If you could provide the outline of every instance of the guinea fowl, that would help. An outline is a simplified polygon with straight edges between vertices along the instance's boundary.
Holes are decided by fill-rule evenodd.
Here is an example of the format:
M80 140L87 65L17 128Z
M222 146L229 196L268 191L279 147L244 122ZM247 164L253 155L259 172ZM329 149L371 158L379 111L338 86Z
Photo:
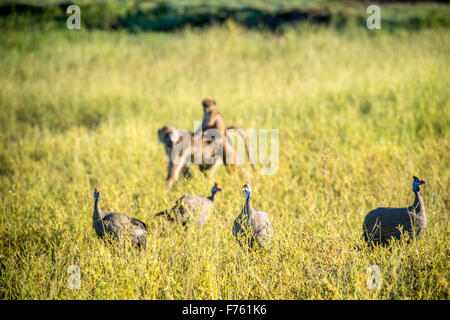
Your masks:
M183 225L184 225L193 219L193 217L197 216L196 223L198 227L202 227L205 223L212 208L216 193L222 190L220 186L216 183L211 190L211 195L207 197L205 196L187 194L179 198L171 209L160 212L156 216L164 215L170 222L175 220Z
M384 207L378 208L368 213L365 218L363 225L363 234L365 241L384 245L388 244L391 238L400 239L401 233L398 227L402 227L403 232L407 232L410 236L414 235L419 238L425 231L427 221L424 204L420 192L422 184L426 182L414 176L413 177L412 189L415 194L415 201L411 206L404 208L390 208ZM413 230L417 230L415 234L414 234Z
M239 216L235 219L233 227L233 235L242 247L244 242L251 247L253 247L256 241L260 247L267 248L271 243L273 235L273 228L266 212L257 210L255 210L251 204L251 185L247 182L242 188L246 198L243 208Z
M147 231L147 227L145 223L137 219L129 217L123 213L103 212L98 206L98 202L101 195L99 190L95 189L94 193L95 205L94 203L93 222L93 227L97 235L101 238L103 238L108 235L112 237L115 240L122 240L126 236L130 236L132 245L136 245L137 247L145 249L146 245Z

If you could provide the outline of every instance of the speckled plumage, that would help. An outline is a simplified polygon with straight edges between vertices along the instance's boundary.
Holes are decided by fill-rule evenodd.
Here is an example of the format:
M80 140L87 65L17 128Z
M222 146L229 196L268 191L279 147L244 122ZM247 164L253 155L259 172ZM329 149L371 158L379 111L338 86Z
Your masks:
M218 187L216 184L213 188L212 193L209 197L197 195L188 194L181 197L177 200L175 204L170 210L166 210L159 213L156 215L164 215L167 219L172 221L175 220L180 223L184 225L190 222L195 219L197 227L201 227L205 224L212 209L216 192L221 190L220 188L213 192L214 188Z
M246 243L248 246L253 247L256 243L261 247L266 248L271 244L273 236L273 229L267 213L259 210L255 210L251 204L251 190L243 189L249 184L246 184L242 190L247 190L246 201L242 210L238 217L234 221L232 232L237 241L241 246Z
M101 239L108 235L112 237L115 240L123 240L125 236L129 236L132 244L142 248L146 248L147 228L145 223L137 219L129 217L123 213L107 212L103 212L98 206L98 195L95 200L93 218L93 227L96 233ZM97 192L96 190L94 197Z
M382 243L381 244L386 245L391 238L396 239L400 239L401 235L400 228L411 236L421 236L425 231L427 222L424 204L420 192L420 187L418 190L414 190L415 198L413 205L403 208L398 208L380 207L368 213L365 218L363 225L363 237L368 242L372 241L376 244ZM424 183L426 182L419 180Z

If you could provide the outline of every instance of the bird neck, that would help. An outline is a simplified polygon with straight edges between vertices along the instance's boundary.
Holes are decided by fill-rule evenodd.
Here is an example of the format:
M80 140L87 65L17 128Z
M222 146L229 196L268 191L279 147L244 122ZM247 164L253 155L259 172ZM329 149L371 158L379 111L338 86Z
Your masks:
M422 197L421 196L420 192L414 191L415 195L415 199L413 205L412 204L412 209L420 216L425 216L425 209Z
M215 197L216 192L215 194L215 192L211 192L211 195L207 197L209 200L214 201Z
M252 210L250 197L246 197L246 199L243 210L244 210L244 212L248 217L248 222L250 219L252 214Z
M98 206L98 199L99 198L95 199L93 215L93 219L96 220L102 220L104 217L104 213Z

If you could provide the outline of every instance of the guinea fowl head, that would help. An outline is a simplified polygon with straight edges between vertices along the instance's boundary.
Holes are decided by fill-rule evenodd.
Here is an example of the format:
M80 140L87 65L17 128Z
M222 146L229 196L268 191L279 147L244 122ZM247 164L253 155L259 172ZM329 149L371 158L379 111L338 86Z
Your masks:
M246 199L250 199L251 197L251 189L250 182L248 182L242 187L241 191L245 194L246 198Z
M421 186L422 184L426 184L427 183L423 180L421 180L415 176L413 176L413 182L412 187L414 192L419 192L421 190Z
M222 189L216 182L215 184L211 190L211 192L213 195L220 191L222 191Z
M94 194L94 196L95 202L99 202L98 201L101 196L101 193L99 189L98 191L95 187Z

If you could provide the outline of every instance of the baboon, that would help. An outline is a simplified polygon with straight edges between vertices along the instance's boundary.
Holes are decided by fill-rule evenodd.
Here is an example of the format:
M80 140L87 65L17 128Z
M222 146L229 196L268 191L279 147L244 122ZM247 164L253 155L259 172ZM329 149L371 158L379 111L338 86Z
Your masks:
M237 160L237 152L233 145L232 139L226 133L227 129L236 131L244 141L246 151L253 170L255 170L253 159L249 149L248 140L242 129L234 125L226 127L222 116L218 111L216 105L216 101L212 99L204 99L202 103L204 112L201 127L194 133L184 129L178 129L171 125L167 125L158 130L158 137L160 142L164 144L165 150L169 160L167 168L167 186L169 189L178 178L181 171L187 177L192 177L192 172L186 164L193 163L195 158L203 160L199 167L200 171L204 173L209 170L210 175L214 175L220 164L229 164L228 158L232 156L234 168L239 167L242 172L248 176L250 175L247 170L238 165ZM183 141L183 136L188 137L191 141L189 151L184 155L182 149L178 156L180 157L175 164L172 158L173 147ZM211 157L215 157L215 151L222 149L222 157L217 159L209 164L203 161L205 155ZM197 151L194 147L195 142L199 140L201 140L201 149L204 154L195 154ZM216 140L215 132L208 131L214 128L220 135L220 139ZM204 140L204 136L209 138L209 142Z
M170 189L174 182L178 180L181 171L185 177L189 178L193 175L191 170L186 164L194 162L194 135L190 131L183 129L179 129L170 125L166 125L158 130L158 139L164 145L165 151L168 157L167 176L167 187ZM174 162L172 156L173 148L178 144L183 142L183 137L190 137L190 147L185 155L182 148L180 151L178 161ZM198 169L203 172L208 169L211 165L201 164ZM207 146L206 142L202 143L202 148Z
M247 137L244 134L242 129L234 125L226 127L223 117L217 109L215 100L213 99L207 98L202 101L203 110L204 112L201 127L197 129L194 135L195 137L201 133L205 135L209 129L215 129L219 131L221 136L221 141L215 142L215 137L211 138L210 143L220 143L223 151L223 164L230 164L225 160L228 159L227 152L233 158L233 168L239 167L246 175L250 175L247 171L238 165L237 160L237 152L230 137L226 135L226 130L233 130L237 132L244 141L246 150L251 165L254 171L255 169L253 159L249 149ZM212 173L217 169L220 163L216 161L211 168Z

